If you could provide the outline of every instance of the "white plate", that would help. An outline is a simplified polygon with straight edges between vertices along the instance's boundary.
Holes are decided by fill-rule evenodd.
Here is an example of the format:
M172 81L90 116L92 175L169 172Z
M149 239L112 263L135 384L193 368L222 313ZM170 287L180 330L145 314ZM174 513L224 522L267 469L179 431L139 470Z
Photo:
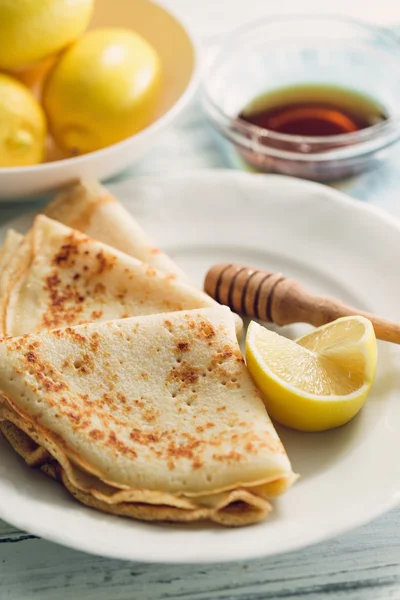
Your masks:
M96 554L138 561L163 562L211 562L254 558L297 549L361 525L397 504L400 497L400 400L398 392L400 355L397 347L380 343L377 379L367 404L355 420L343 428L323 434L302 434L279 429L295 469L302 477L285 496L275 501L272 517L263 524L237 529L224 529L205 524L177 526L142 523L102 514L77 504L60 486L31 470L2 441L0 449L0 517L20 528L62 544ZM339 296L342 300L400 321L400 282L398 260L400 253L400 224L391 218L324 186L277 176L259 176L230 172L201 172L183 176L157 180L145 179L118 184L112 188L155 238L201 286L206 270L213 264L222 261L234 261L280 271L301 281L317 292ZM290 336L299 333L299 327L292 327L285 330Z

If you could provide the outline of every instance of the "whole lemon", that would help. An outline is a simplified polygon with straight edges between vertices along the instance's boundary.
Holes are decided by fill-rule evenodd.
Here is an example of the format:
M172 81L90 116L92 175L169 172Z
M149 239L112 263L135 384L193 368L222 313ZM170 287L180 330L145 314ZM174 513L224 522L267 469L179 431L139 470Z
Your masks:
M42 161L44 156L46 132L46 122L44 112L29 89L13 78L0 73L0 167L7 167L33 165Z
M149 122L157 104L161 85L161 65L158 55L151 45L138 34L132 31L118 28L106 28L89 32L67 50L52 70L44 85L43 102L49 121L50 129L57 144L69 155L77 155L97 150L122 140L143 129Z
M86 29L92 14L94 0L0 0L0 69L12 71L27 67L49 55L59 51L79 36Z

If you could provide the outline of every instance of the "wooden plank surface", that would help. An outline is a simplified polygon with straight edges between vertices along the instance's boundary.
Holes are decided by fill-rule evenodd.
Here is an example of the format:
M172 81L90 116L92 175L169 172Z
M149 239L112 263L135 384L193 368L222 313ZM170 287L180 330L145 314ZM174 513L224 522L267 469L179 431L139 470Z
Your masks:
M241 600L391 600L400 598L400 510L396 510L357 531L295 553L244 563L186 566L136 564L99 558L57 546L46 541L24 537L2 527L0 537L0 596L1 600L113 600L226 600L230 599Z

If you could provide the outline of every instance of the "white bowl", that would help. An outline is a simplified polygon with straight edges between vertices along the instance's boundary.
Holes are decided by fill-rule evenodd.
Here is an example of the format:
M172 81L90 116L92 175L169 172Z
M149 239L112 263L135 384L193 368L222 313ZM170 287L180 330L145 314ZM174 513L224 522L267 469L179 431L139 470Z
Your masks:
M31 197L48 192L79 178L104 179L116 173L131 164L155 143L159 134L181 113L192 97L198 85L199 71L198 48L192 36L178 19L162 7L145 0L96 0L95 11L90 28L117 26L132 28L146 38L155 48L161 58L165 83L163 94L156 114L152 123L139 133L109 147L81 156L48 162L27 167L0 168L0 202L16 198Z

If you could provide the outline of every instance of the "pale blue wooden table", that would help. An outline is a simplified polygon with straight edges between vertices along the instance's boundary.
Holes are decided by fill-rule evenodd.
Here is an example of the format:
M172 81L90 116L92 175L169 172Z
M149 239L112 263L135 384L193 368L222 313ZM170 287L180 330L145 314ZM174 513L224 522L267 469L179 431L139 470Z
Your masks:
M226 565L180 566L135 564L93 557L34 538L0 521L0 600L160 600L164 599L197 600L268 600L279 599L292 600L400 600L400 508L368 525L335 539L301 551L264 560ZM202 168L232 168L229 158L204 120L195 102L177 125L166 133L151 152L124 175L161 175ZM380 169L334 186L363 201L379 206L400 218L400 144L390 160ZM192 5L195 20L200 21L199 31L206 43L215 42L220 32L240 22L244 4L253 8L253 13L261 14L268 3L263 0L222 0L216 3L209 0L199 3L183 0L165 0L164 4L183 10ZM358 12L369 11L372 18L379 18L378 5L392 11L391 18L400 22L400 4L397 9L395 3L384 0L380 3L364 2L358 4ZM0 224L40 204L1 204L0 209ZM356 2L339 0L338 4L344 12L348 4L354 12ZM288 9L288 2L283 2L283 9ZM307 7L314 0L306 0Z

